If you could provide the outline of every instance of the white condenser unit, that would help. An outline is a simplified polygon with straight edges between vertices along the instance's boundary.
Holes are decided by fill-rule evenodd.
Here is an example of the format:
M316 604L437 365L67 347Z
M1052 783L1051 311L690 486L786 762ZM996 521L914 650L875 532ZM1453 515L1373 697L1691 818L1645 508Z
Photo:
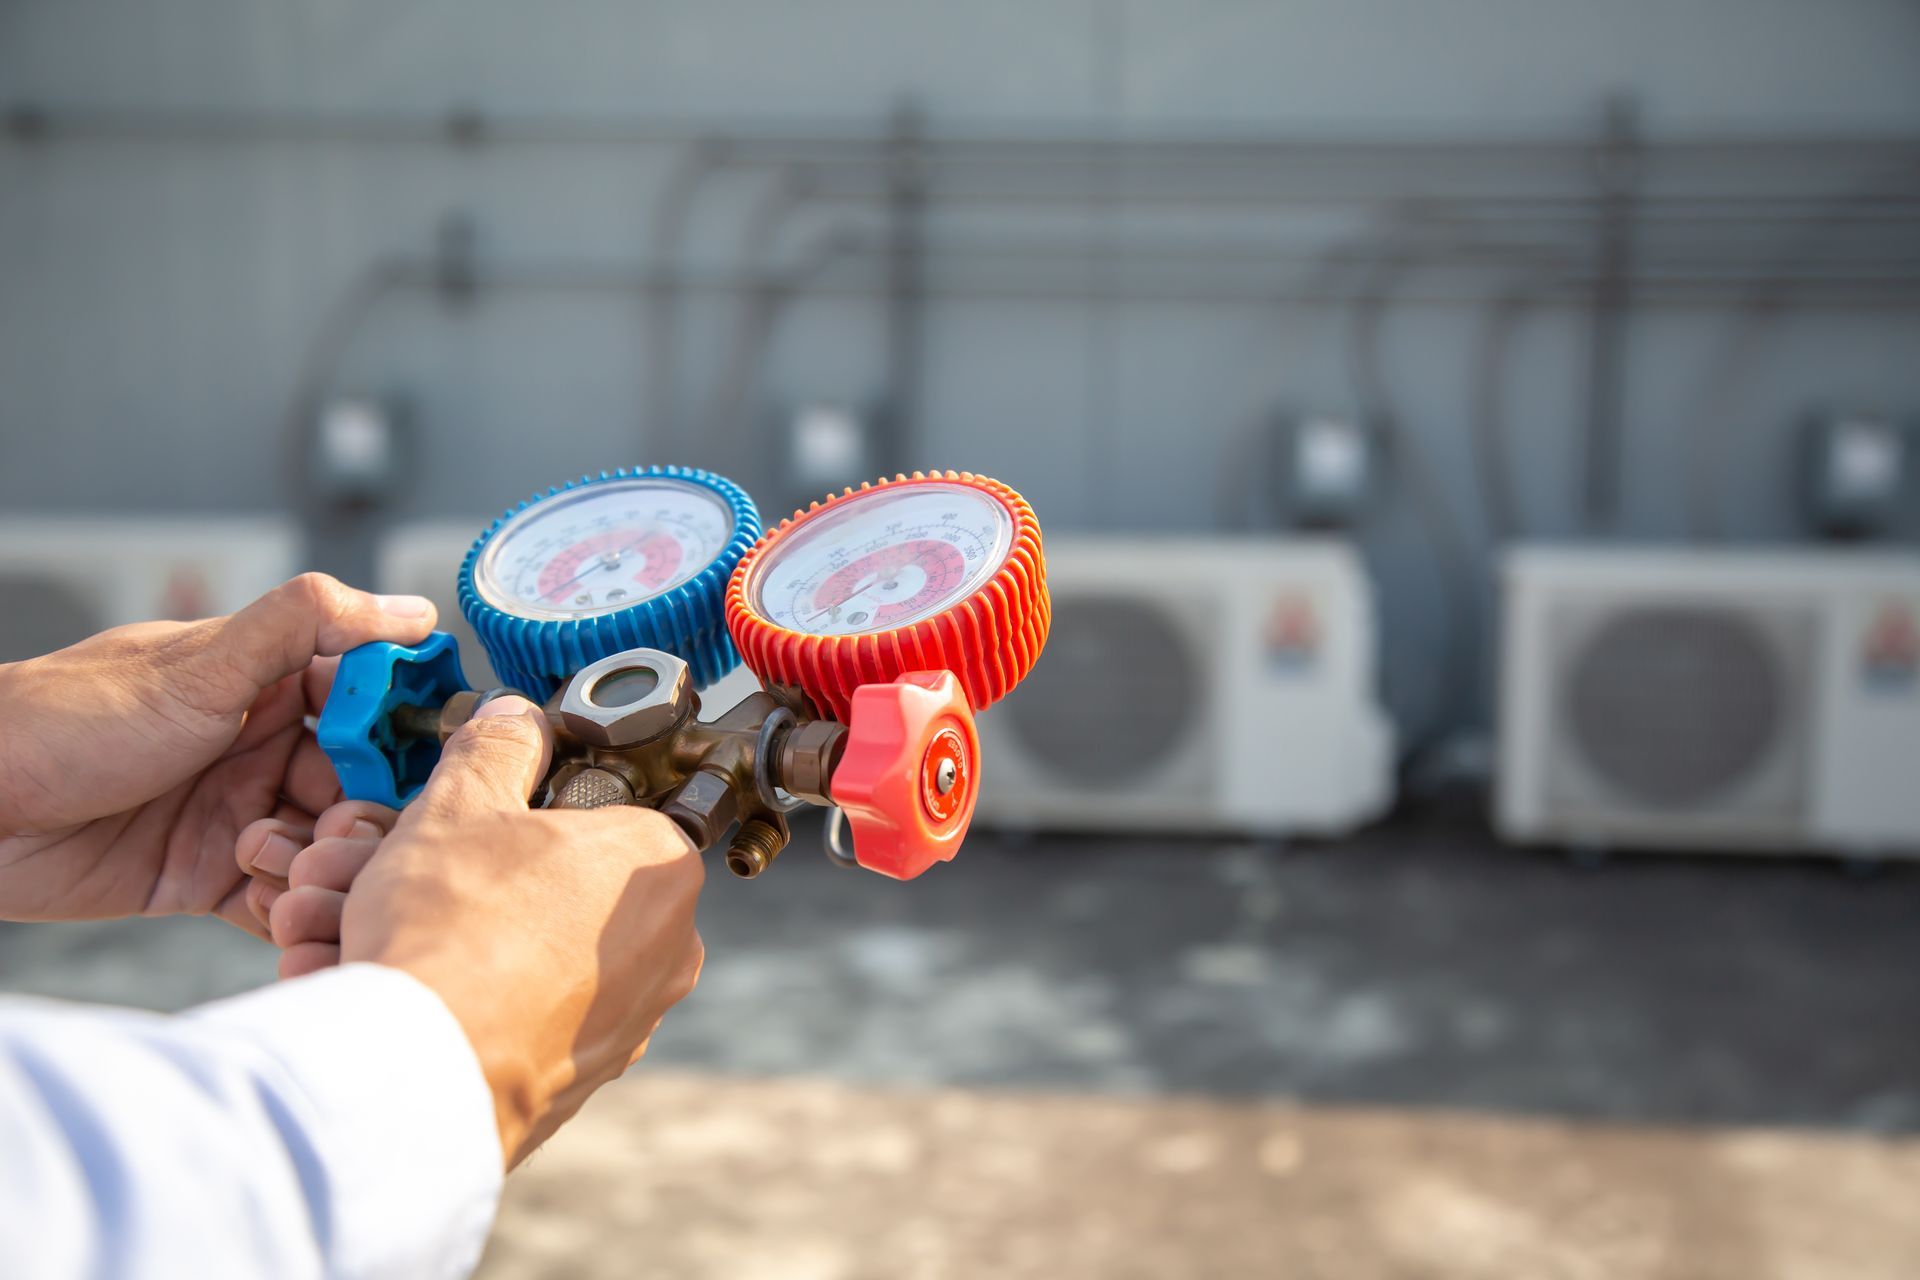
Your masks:
M48 653L104 629L128 623L163 619L186 620L227 613L240 607L297 573L298 531L288 522L268 518L150 519L9 516L0 519L0 662Z
M1355 550L1336 540L1172 539L1123 540L1057 537L1046 542L1053 630L1036 669L1012 695L981 717L984 763L977 822L1017 829L1335 835L1381 814L1393 795L1393 734L1378 702L1376 623L1368 577Z
M1920 557L1863 551L1674 551L1534 547L1512 551L1504 566L1504 659L1502 664L1497 824L1506 837L1527 842L1744 851L1814 851L1863 856L1920 854Z
M396 526L383 535L376 554L377 589L383 592L421 595L433 601L438 611L438 629L452 633L458 642L463 673L472 687L483 689L497 686L498 680L477 637L461 613L457 597L457 579L463 560L493 517L478 516L471 519L412 522ZM757 680L743 668L738 668L700 692L702 717L710 719L760 688Z

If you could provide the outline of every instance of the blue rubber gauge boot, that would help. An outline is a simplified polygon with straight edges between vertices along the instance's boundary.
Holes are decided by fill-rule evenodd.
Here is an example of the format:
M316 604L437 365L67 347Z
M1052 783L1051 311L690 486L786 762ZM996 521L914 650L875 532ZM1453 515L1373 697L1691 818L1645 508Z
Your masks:
M695 685L703 688L727 674L740 661L726 630L723 595L735 565L762 532L759 516L749 496L730 480L702 470L664 466L600 473L536 495L502 515L477 541L458 572L458 602L504 683L542 702L576 671L607 656L641 647L665 650L688 662Z
M331 692L318 722L316 737L339 775L345 797L400 808L415 798L440 756L441 746L437 733L411 733L401 726L407 709L435 709L468 686L460 666L457 647L452 635L437 631L416 647L379 642L362 645L342 656Z

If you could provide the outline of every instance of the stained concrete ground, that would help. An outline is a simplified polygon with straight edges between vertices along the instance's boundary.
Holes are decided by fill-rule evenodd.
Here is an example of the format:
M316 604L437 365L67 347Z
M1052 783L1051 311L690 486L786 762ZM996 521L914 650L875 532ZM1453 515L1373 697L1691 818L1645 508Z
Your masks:
M701 911L710 960L699 991L667 1019L650 1057L514 1178L483 1273L489 1277L638 1276L778 1278L1109 1276L1878 1278L1920 1273L1920 873L1898 866L1868 875L1824 862L1621 857L1597 867L1495 845L1470 821L1429 816L1324 846L974 838L960 861L908 886L837 871L808 850L813 831L759 883L713 877ZM237 933L200 921L105 926L0 926L0 987L172 1007L267 979L271 957Z
M1267 1277L1295 1280L1788 1280L1907 1280L1920 1270L1920 1143L1792 1131L1602 1126L1441 1110L1015 1090L893 1089L791 1077L768 1081L657 1071L620 1082L516 1176L482 1274L490 1279L696 1277L706 1280L1012 1280Z

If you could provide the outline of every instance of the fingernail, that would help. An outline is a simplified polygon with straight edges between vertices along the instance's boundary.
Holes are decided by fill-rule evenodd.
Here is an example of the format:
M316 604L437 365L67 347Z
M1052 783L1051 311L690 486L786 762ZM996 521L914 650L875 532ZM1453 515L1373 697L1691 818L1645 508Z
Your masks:
M419 618L427 616L433 608L432 603L425 597L414 595L377 595L375 599L383 611L389 615L400 618Z
M277 900L285 891L274 886L262 884L257 898L259 913L263 920L270 912L272 907Z
M283 835L275 834L267 837L261 848L254 856L250 864L252 871L284 878L289 872L291 863L299 851L299 847L294 841Z
M359 819L353 823L349 833L350 838L379 840L384 837L384 832L375 824L365 819Z
M527 699L514 695L504 695L489 700L473 711L468 719L478 719L492 716L538 714L539 710Z

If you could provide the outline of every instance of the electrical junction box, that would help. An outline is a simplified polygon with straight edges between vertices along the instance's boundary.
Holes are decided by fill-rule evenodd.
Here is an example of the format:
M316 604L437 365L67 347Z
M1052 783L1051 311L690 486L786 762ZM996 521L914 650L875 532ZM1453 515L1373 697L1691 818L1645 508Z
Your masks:
M1814 418L1809 427L1804 471L1810 515L1816 529L1836 537L1869 537L1895 529L1903 511L1911 511L1919 500L1914 492L1920 476L1920 439L1910 425L1880 414L1843 414Z

